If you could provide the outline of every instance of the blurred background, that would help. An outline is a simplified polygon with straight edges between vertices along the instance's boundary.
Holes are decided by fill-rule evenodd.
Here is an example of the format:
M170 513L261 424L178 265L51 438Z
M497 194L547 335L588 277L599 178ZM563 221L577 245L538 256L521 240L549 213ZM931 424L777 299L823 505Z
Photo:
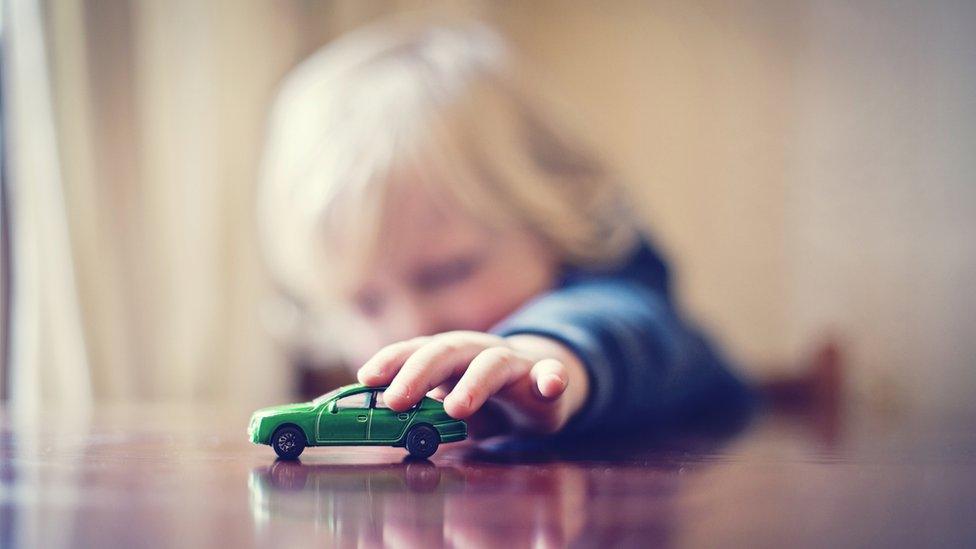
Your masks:
M292 398L329 356L290 353L272 333L294 315L278 306L256 239L254 194L268 108L281 77L300 60L344 31L392 13L420 9L480 17L499 26L520 52L572 106L612 164L623 173L640 209L675 266L681 302L749 374L769 384L804 378L814 355L842 365L847 402L898 414L961 417L974 411L976 326L976 3L964 1L595 2L457 2L264 0L5 0L2 18L3 142L3 373L0 391L16 410L26 413L61 404L79 411L103 401L170 401L251 407Z

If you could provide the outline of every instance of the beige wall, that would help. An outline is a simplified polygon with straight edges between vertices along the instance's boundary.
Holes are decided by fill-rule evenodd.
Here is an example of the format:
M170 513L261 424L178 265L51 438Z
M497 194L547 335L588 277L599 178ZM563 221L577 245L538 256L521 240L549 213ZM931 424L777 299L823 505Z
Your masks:
M719 337L749 371L764 375L793 362L827 333L838 334L850 353L856 392L872 401L946 411L972 408L974 341L976 196L976 102L976 8L972 2L636 2L436 2L441 8L479 13L496 22L578 110L587 131L625 175L649 224L676 266L682 298L697 319ZM269 289L254 246L252 196L266 110L278 78L307 53L339 32L380 15L427 2L349 0L328 2L270 1L79 2L46 2L62 161L84 328L96 398L173 398L264 401L287 385L281 357L265 336L261 315Z
M792 340L822 325L832 324L849 337L854 353L858 387L884 394L890 386L908 401L930 410L973 410L976 357L976 240L976 4L969 2L923 2L899 4L896 10L879 1L849 5L843 2L821 3L804 14L807 42L798 59L796 125L790 138L792 149L787 180L791 286L788 314Z

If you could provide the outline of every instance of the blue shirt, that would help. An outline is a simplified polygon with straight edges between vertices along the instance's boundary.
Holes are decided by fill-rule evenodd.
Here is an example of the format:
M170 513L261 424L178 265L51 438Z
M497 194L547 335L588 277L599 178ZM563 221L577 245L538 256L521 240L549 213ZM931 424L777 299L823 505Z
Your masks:
M564 429L563 434L585 434L635 428L670 428L705 411L737 406L749 399L749 390L731 371L729 365L698 330L681 317L671 298L668 270L663 260L646 240L642 240L633 254L618 267L607 271L565 268L557 286L551 291L532 300L491 330L498 335L536 334L557 340L573 351L584 364L590 378L590 393L586 404Z

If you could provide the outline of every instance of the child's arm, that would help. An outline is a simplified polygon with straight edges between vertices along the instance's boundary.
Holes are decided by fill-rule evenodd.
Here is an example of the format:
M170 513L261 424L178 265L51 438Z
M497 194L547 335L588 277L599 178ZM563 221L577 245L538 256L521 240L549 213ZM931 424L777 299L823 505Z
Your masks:
M589 399L565 429L571 432L601 431L630 426L647 427L668 426L684 420L704 408L748 402L751 395L747 387L732 374L727 365L700 333L681 319L663 292L633 279L622 277L593 277L557 290L530 303L497 328L496 332L511 339L516 334L531 334L559 341L579 358L589 375Z
M727 369L702 337L678 318L664 295L631 279L612 277L597 277L564 287L536 299L499 326L495 334L453 332L401 342L385 348L364 365L359 374L360 381L371 385L390 384L386 399L394 409L406 409L430 390L444 384L445 408L454 417L466 417L478 410L488 396L502 405L517 429L545 433L563 430L585 432L637 423L644 426L667 424L717 400L744 395L743 386ZM458 379L452 391L448 385Z

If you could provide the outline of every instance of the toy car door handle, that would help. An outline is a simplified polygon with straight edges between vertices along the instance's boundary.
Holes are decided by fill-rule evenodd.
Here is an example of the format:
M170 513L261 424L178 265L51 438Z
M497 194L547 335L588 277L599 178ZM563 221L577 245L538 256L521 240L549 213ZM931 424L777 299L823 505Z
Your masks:
M405 420L409 418L408 414L404 413L400 413L396 415L399 420Z
M365 422L367 420L367 416L365 415L358 415L357 417L357 421L361 422Z

